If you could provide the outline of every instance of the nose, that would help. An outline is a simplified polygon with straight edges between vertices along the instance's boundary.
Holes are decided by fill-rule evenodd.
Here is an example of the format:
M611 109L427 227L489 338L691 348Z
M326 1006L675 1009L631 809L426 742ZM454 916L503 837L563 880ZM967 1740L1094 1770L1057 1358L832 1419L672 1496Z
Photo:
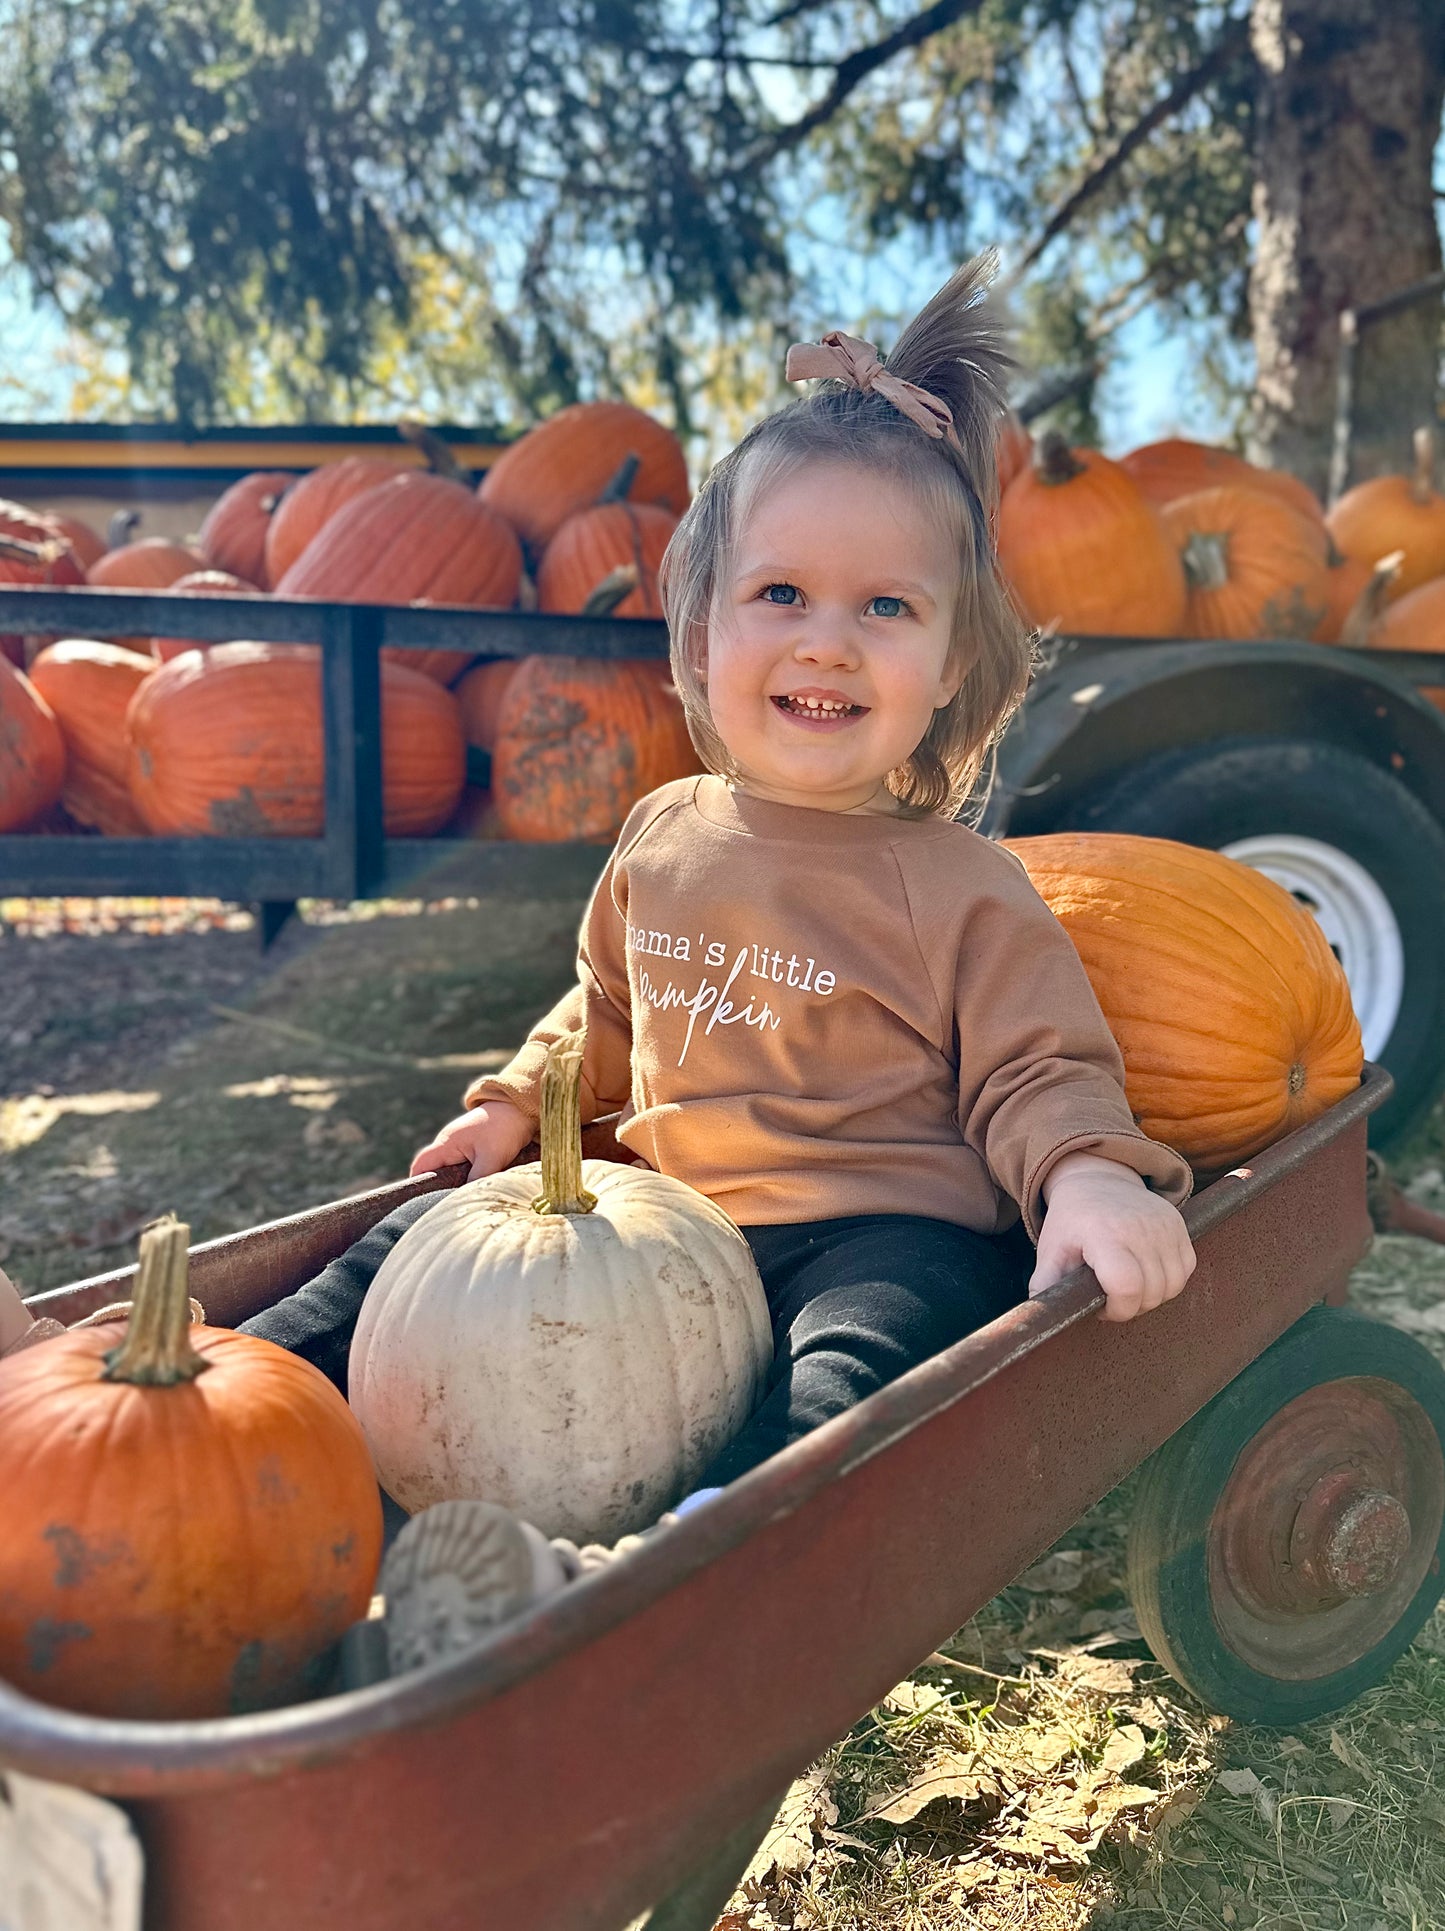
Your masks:
M856 668L861 660L860 645L853 626L845 614L813 613L810 621L801 627L794 649L795 661L821 667Z

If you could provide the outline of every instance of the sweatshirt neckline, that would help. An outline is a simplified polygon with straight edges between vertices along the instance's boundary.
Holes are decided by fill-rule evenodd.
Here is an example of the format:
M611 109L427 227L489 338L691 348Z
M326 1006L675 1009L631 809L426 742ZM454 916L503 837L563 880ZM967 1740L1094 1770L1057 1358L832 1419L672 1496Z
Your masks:
M913 837L946 827L948 822L937 818L913 819L878 813L836 812L769 801L735 789L713 773L698 777L693 796L694 808L702 819L717 827L766 840L821 845L854 845L865 842L889 844L901 836Z

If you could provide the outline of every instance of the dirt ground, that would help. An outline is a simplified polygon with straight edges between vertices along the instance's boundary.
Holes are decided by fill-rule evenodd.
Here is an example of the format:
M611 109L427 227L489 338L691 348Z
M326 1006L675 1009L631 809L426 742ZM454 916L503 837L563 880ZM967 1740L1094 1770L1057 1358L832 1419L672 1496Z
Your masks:
M796 1785L773 1834L721 1922L726 1931L819 1927L826 1931L1006 1931L1113 1931L1445 1931L1445 1615L1438 1615L1384 1684L1341 1714L1284 1734L1208 1716L1147 1655L1123 1593L1128 1486L1092 1510L1055 1552L976 1618ZM525 1027L569 982L578 903L453 901L441 906L314 907L263 957L247 915L195 903L0 902L0 1261L28 1293L125 1263L146 1220L173 1209L201 1240L398 1176L478 1068L501 1063ZM1381 1238L1352 1283L1358 1304L1414 1334L1445 1360L1445 1249ZM1445 1108L1394 1162L1419 1199L1445 1210Z

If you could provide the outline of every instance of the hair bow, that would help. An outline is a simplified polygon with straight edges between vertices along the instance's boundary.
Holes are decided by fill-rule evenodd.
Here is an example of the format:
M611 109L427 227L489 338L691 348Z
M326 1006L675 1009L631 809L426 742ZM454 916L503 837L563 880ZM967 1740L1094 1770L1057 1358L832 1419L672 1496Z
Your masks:
M791 382L823 377L837 379L858 390L880 394L932 439L948 437L954 423L950 406L930 392L887 371L874 345L836 330L824 335L820 343L796 343L786 352L785 379Z

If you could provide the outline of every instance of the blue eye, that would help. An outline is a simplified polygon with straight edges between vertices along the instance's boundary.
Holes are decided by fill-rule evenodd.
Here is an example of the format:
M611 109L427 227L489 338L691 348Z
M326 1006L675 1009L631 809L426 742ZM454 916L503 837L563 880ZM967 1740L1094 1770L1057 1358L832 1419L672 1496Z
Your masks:
M899 617L908 608L903 599L895 596L880 595L871 600L870 607L876 615L886 618Z
M773 583L766 586L762 593L765 600L783 606L788 606L797 602L798 594L795 586L785 583Z

